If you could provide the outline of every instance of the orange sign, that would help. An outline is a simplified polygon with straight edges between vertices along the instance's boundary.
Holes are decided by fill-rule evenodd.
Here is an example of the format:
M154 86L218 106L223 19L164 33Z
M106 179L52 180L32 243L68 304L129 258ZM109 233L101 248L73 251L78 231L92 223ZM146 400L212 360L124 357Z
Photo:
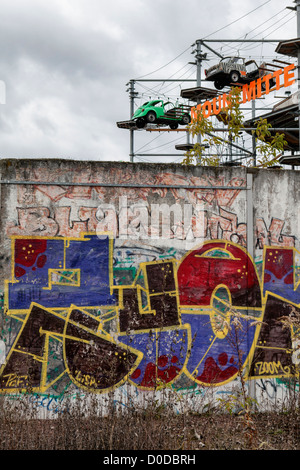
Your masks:
M271 73L252 81L248 84L242 85L242 99L239 103L245 103L261 97L263 95L267 95L271 91L277 90L283 87L288 87L295 83L295 79L294 75L295 65L291 64L281 69L279 69ZM210 101L206 100L203 104L199 104L191 109L191 115L193 119L196 119L198 111L202 111L203 116L207 118L212 115L216 115L229 105L227 98L228 98L228 94L224 93ZM270 84L271 79L275 80L275 84L271 89ZM283 83L280 83L281 76L283 79ZM262 90L262 84L264 84L264 90Z

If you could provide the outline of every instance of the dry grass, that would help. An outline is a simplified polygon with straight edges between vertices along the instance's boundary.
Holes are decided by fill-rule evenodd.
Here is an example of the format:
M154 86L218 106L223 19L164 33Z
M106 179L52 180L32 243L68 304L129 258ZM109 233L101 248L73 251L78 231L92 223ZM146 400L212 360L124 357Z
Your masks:
M280 413L263 412L252 415L253 433L250 429L252 440L248 439L246 424L243 415L239 415L216 412L196 415L182 414L159 413L149 410L145 412L118 414L113 413L110 417L84 417L71 414L61 415L56 419L13 419L11 415L2 416L0 423L0 450L179 450L296 450L300 450L300 414L292 412Z

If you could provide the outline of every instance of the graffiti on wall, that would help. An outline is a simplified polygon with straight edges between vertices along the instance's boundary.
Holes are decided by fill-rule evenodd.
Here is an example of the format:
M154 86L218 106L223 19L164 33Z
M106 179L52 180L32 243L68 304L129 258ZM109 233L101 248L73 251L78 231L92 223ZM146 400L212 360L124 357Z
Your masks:
M148 204L149 195L164 199L168 191L174 203L166 204L175 215L179 214L174 224L168 227L168 238L183 240L189 236L195 239L201 237L231 239L246 246L246 229L244 223L239 223L236 213L232 212L231 207L245 184L244 178L237 177L231 178L228 184L231 189L223 190L224 178L200 177L186 177L171 173L164 173L156 175L140 172L134 176L130 171L114 172L92 178L85 177L91 183L96 183L102 180L108 183L115 183L119 180L126 184L146 184L146 187L140 188L93 186L66 186L50 185L18 186L17 225L14 221L7 224L7 236L25 236L38 234L48 237L80 237L84 232L109 231L117 238L154 238L157 234L157 220L159 208L157 204ZM48 205L41 205L38 198L42 195L52 207L51 213ZM96 201L96 206L89 206L88 201ZM187 217L189 221L188 227L184 227L184 221ZM189 184L195 188L199 185L202 189L188 189ZM36 173L36 178L45 179L43 175ZM173 185L170 190L163 185ZM85 180L84 175L80 175L83 182ZM179 185L186 185L182 190ZM74 200L76 208L71 205ZM145 221L151 219L150 225ZM58 204L63 200L65 205ZM204 204L210 209L205 209Z
M8 237L36 235L37 233L44 237L55 237L80 238L82 233L93 232L111 232L115 239L153 239L157 234L157 221L159 207L155 204L149 204L149 199L155 197L164 200L168 194L173 200L164 206L170 206L169 211L174 213L175 223L168 224L166 238L176 240L227 240L246 247L247 243L246 223L240 220L233 206L246 186L246 178L238 176L231 177L227 183L223 175L217 177L212 175L190 176L172 172L155 173L139 169L138 173L127 169L110 168L108 172L102 167L95 174L82 170L74 174L74 182L79 181L80 185L49 184L53 175L43 169L34 168L32 178L38 182L34 185L17 185L17 224L14 220L7 223L6 232ZM255 224L256 249L263 250L264 246L295 246L295 237L284 232L285 221L274 216L269 223L261 217L256 217ZM130 187L118 186L119 181ZM60 168L60 178L66 174ZM103 182L114 187L104 187ZM49 183L44 185L39 181L45 181ZM17 179L22 178L17 171ZM41 204L41 196L46 204ZM147 219L152 220L149 226ZM184 225L187 218L189 223ZM139 189L133 185L140 185Z
M0 389L6 393L30 389L37 392L44 392L67 379L81 389L100 393L109 391L128 381L141 390L151 390L159 385L174 384L183 374L199 386L219 386L235 379L241 367L246 370L248 378L289 377L296 373L292 331L283 328L279 317L299 311L300 299L298 273L295 248L275 246L264 248L264 262L262 279L258 274L255 264L243 246L224 240L211 240L192 250L178 260L172 257L140 263L132 284L116 283L112 261L114 256L113 241L110 234L97 235L85 233L79 239L56 237L12 237L12 277L5 283L5 313L19 322L19 330L0 370ZM233 330L233 322L238 322L238 328Z
M159 208L154 205L150 208L146 205L139 205L131 209L126 204L116 211L114 205L103 210L98 207L89 207L83 206L79 207L77 220L71 220L71 206L62 206L54 208L54 213L50 215L50 210L46 207L31 207L17 208L18 216L18 223L9 223L7 229L8 237L35 235L39 233L44 237L58 237L77 238L86 232L111 232L115 238L150 239L157 238L158 226L157 220ZM194 209L192 205L186 205L183 210L178 204L170 207L175 216L175 223L167 227L168 232L163 235L168 239L186 240L190 235L190 239L221 239L231 241L245 247L247 246L246 223L238 221L238 216L227 207L217 207L217 211L210 211L202 209L203 205L198 203ZM295 246L295 237L284 233L284 220L273 217L268 228L264 218L257 218L255 228L256 248L261 250L266 246ZM188 219L188 224L184 224L184 219ZM124 201L124 196L119 199ZM150 217L151 223L147 223Z
M152 390L159 386L190 384L194 386L217 387L235 380L241 369L249 379L289 378L294 375L299 360L294 349L296 339L293 330L284 328L280 320L282 316L300 312L298 253L295 247L295 237L285 232L285 221L274 216L268 221L258 216L254 223L255 247L262 261L259 267L247 252L246 199L241 195L246 183L245 178L233 177L227 184L224 177L206 176L196 177L170 173L132 172L125 170L100 171L92 176L81 171L74 174L74 179L87 185L45 185L37 183L52 176L35 169L31 178L38 181L35 185L18 185L16 190L18 206L6 224L6 235L11 241L11 272L5 282L3 311L10 324L5 353L1 343L0 389L2 393L17 393L28 390L40 393L59 394L71 384L83 391L106 393L128 382L140 390ZM141 184L140 188L100 186L102 181Z

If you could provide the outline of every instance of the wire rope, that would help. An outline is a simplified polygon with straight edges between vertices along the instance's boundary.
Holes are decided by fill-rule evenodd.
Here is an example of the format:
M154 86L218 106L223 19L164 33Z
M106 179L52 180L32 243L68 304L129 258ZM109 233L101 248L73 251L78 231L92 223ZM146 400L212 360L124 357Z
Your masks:
M240 17L223 27L208 35L203 38L204 40L207 39L213 35L225 29L239 21L244 18L248 16L252 13L265 5L271 1L272 0L268 0L262 4L244 15Z
M190 46L187 48L173 59L169 61L169 62L155 70L149 73L136 78L135 80L141 79L153 74L154 73L161 70L166 67L172 63L180 57L185 53L192 47Z
M270 18L246 33L246 34L243 38L241 37L237 39L241 39L240 43L238 44L242 45L243 43L243 39L250 39L248 40L254 39L262 33L259 33L253 36L249 37L250 34L262 26L265 26L267 22L274 18L280 14L284 11L285 11L285 7L284 9L280 10ZM237 50L238 48L237 46L233 46L225 41L223 41L221 46L215 50L219 53L221 49L225 56L228 52L223 52L223 49L226 44L227 51L228 50ZM258 47L257 45L250 45L248 46L244 46L243 50L249 50L254 49ZM289 15L293 15L293 12L289 11L284 17L284 18ZM279 22L277 21L267 28L268 29L269 29L273 26ZM277 28L273 30L271 34L276 30L279 28ZM264 28L265 32L266 28ZM264 38L266 37L268 36L264 36Z

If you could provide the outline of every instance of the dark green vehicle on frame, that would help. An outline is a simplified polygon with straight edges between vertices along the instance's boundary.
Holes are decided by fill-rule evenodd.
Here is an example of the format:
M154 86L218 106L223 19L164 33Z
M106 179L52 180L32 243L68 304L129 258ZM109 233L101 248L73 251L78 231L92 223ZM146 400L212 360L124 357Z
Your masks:
M177 106L170 102L165 102L162 100L153 100L146 102L136 110L132 118L132 120L136 122L136 126L139 128L144 128L148 124L154 124L169 125L171 129L177 129L179 125L188 125L191 121L190 111L190 107L182 104Z

